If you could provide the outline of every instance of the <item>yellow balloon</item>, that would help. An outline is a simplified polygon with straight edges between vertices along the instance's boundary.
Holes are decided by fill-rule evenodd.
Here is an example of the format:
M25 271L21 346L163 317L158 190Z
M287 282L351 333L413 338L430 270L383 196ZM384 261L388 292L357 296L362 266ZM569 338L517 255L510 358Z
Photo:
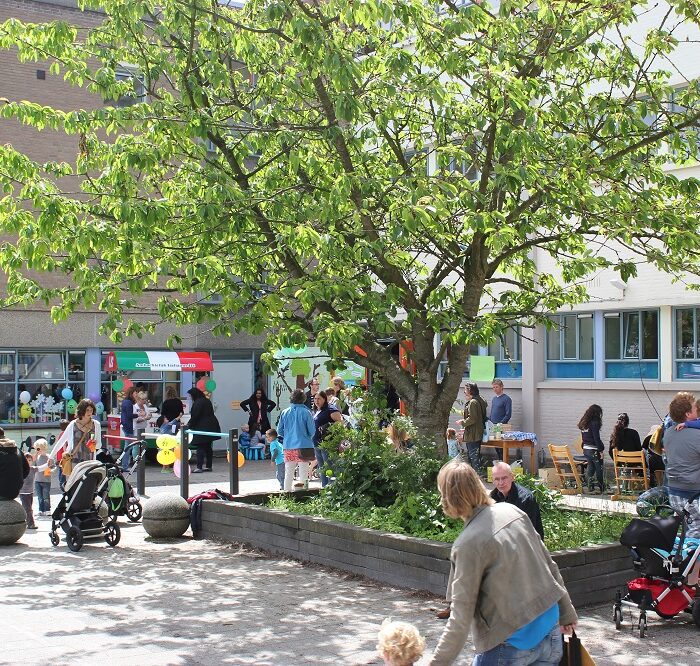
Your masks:
M161 449L157 455L157 461L161 464L165 466L170 465L174 463L176 459L175 454L172 450L168 449Z
M29 405L25 404L23 404L20 408L20 417L23 418L29 418L31 417L33 413L32 409Z
M172 435L163 434L158 436L156 440L156 444L159 449L166 450L173 449L177 447L179 443L178 438Z

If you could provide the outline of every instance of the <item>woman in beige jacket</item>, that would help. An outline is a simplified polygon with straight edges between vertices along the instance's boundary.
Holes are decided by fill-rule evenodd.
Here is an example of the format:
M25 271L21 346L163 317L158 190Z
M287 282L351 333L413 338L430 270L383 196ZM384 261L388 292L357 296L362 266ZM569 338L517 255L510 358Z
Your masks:
M577 622L577 617L558 569L526 514L512 505L505 503L494 504L473 468L465 463L453 461L443 467L438 476L438 485L445 515L463 518L465 525L451 550L451 614L430 664L435 665L452 664L459 655L471 632L477 654L472 666L558 665L562 655L562 632L571 633Z

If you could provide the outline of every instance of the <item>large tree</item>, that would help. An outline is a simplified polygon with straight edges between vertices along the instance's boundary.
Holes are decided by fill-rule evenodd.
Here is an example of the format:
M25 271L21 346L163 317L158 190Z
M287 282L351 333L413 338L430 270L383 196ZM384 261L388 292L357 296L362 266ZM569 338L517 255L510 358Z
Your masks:
M99 305L115 338L163 323L212 322L214 332L226 336L239 329L270 333L270 348L314 341L335 358L349 358L380 373L398 389L422 434L443 433L472 344L486 344L513 326L541 324L546 313L586 300L585 278L610 267L627 280L642 261L674 273L698 273L698 181L671 176L663 169L669 160L684 161L697 155L698 81L690 80L669 106L678 32L697 35L699 2L675 0L671 8L630 0L438 2L419 0L249 0L241 10L218 0L82 0L83 7L104 12L100 26L88 30L62 24L24 25L14 20L0 26L0 47L16 49L21 61L52 60L52 72L109 100L131 93L137 103L66 112L11 99L1 114L36 127L79 135L79 153L64 162L39 165L7 146L0 148L0 177L6 192L0 203L0 229L17 239L3 245L0 264L8 275L6 306L45 299L59 321L84 304ZM150 322L132 319L146 291L159 294ZM402 368L387 341L410 341L411 368ZM532 253L544 252L556 260L557 274L539 270ZM65 289L43 287L44 271L65 273ZM115 76L127 63L135 79ZM148 97L135 94L141 79Z

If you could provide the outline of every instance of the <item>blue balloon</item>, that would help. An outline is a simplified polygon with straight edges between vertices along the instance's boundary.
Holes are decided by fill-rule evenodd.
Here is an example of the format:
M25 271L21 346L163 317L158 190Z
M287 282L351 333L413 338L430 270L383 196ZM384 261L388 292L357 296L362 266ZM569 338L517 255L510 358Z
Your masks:
M73 397L73 391L69 388L64 388L61 393L61 396L66 400L71 400Z
M98 415L100 415L104 413L105 409L104 404L101 402L97 402L95 405L96 411Z

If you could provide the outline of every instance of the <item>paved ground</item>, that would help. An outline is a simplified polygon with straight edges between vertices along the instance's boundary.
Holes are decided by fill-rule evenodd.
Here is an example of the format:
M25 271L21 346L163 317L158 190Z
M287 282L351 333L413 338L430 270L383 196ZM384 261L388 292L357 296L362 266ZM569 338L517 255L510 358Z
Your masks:
M304 664L379 664L374 648L378 626L385 617L411 621L419 627L432 650L445 624L433 618L430 608L440 605L438 599L361 580L349 575L264 555L234 546L186 538L155 542L146 536L140 525L123 524L123 541L113 550L100 541L87 543L79 554L69 552L63 541L56 550L49 545L47 520L39 520L40 532L25 535L19 544L0 550L3 637L0 664L28 664L191 665L242 664L294 666ZM648 639L636 638L628 615L624 631L616 632L610 620L610 606L582 610L580 635L600 666L626 665L645 666L696 666L700 635L689 617L668 621L650 619ZM276 487L269 463L248 463L242 472L243 491ZM156 481L167 479L157 468L149 468L148 481L151 493L176 490ZM207 482L193 486L193 490L215 486L224 489L222 463L220 472L207 475ZM469 664L474 651L467 645L458 664Z

